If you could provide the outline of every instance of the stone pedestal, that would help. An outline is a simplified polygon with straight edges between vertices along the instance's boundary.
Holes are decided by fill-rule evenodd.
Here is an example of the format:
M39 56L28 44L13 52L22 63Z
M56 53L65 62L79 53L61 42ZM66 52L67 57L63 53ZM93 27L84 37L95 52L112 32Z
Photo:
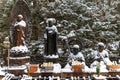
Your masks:
M17 66L19 67L16 66L15 68L12 67L8 68L8 72L15 75L16 76L23 75L24 73L24 69L25 71L26 67L21 67Z
M28 56L24 57L9 57L9 63L8 72L17 76L22 75L24 74L24 70L27 68L26 63L29 63L30 61L30 57Z
M44 58L45 62L50 62L57 63L59 59L60 58Z
M6 66L8 65L8 59L7 61L8 53L8 49L3 49L2 58L3 56L3 61L4 61L3 65Z
M25 65L25 64L30 62L30 57L28 56L24 57L10 57L9 60L10 64L9 62L10 65L8 66L18 66Z
M8 72L18 76L21 75L25 74L24 73L24 69L25 71L29 65L27 64L30 63L30 57L26 55L30 54L29 53L29 51L27 47L28 46L23 45L25 46L16 46L11 48L9 58L8 56L9 60Z

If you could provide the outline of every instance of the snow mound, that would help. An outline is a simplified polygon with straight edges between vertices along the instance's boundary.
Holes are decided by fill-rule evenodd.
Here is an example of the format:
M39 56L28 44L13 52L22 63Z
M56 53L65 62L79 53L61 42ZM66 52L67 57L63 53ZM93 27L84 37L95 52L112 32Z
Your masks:
M12 48L11 47L11 52L16 53L14 52L18 52L19 54L19 52L26 53L24 52L29 52L28 48L25 46L17 46Z

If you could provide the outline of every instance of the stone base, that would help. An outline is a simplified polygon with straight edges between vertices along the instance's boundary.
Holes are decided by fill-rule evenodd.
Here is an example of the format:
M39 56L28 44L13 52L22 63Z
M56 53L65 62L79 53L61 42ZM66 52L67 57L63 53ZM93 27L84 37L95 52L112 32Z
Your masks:
M10 57L9 60L9 66L17 66L26 65L24 64L30 62L30 57L28 56L24 57Z
M50 62L57 63L59 59L59 56L57 55L44 55L44 58L45 62Z
M6 66L8 65L8 59L7 61L8 53L8 49L3 49L2 57L3 59L3 64L1 65Z
M15 75L16 76L23 75L24 73L24 69L25 71L26 67L15 66L17 67L10 67L8 68L8 72Z
M50 62L57 63L59 59L57 58L52 58L54 59L50 58L44 58L45 62Z

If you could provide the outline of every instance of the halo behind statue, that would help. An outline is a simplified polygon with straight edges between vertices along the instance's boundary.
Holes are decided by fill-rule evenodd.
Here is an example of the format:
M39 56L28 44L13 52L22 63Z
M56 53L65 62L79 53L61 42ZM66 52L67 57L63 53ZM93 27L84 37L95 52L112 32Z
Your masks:
M12 45L11 52L10 56L13 57L22 57L27 55L28 53L29 55L29 49L28 51L27 45L30 41L32 31L31 28L32 30L30 22L31 18L31 12L27 3L25 0L16 0L18 1L14 4L12 9L11 12L9 19L10 32L10 36ZM23 18L23 19L26 23L27 24L25 28L23 28L23 29L25 36L25 40L24 38L25 42L24 41L25 45L21 46L15 46L14 43L14 39L15 35L14 37L14 32L15 28L14 30L14 23L17 21L15 20L19 14L21 18L22 16Z
M73 46L74 45L78 45L79 47L79 51L81 51L83 47L82 42L78 39L74 38L70 40L69 41L68 43L70 46L71 49Z
M15 21L16 17L20 14L23 16L23 20L25 21L27 25L25 30L24 30L26 38L26 43L28 44L30 41L31 36L32 32L31 28L32 30L31 26L31 22L30 24L31 18L31 12L27 3L25 0L18 0L13 6L12 10L11 10L9 19L10 33L11 43L13 43L13 36L12 38L13 32L13 24Z

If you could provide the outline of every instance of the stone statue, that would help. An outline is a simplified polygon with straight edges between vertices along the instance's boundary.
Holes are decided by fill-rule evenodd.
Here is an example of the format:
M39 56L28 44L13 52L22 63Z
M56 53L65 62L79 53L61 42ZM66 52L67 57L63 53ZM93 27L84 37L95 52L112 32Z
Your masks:
M69 56L68 59L68 60L71 64L72 61L76 61L85 62L85 59L83 53L78 50L80 49L79 45L75 44L76 45L73 45L72 51Z
M18 15L17 18L17 20L14 25L13 38L13 46L18 46L23 45L21 46L25 45L25 38L24 29L26 26L26 24L24 20L23 21L23 16L22 15Z
M45 39L45 54L48 55L57 55L57 34L58 32L56 26L54 24L55 19L53 18L49 18L48 20L47 18L46 24L47 22L46 33L44 37Z
M4 66L8 65L8 61L9 53L10 44L9 37L5 37L5 40L3 42L3 48L4 46L2 54L3 61L3 65L6 65Z
M29 52L29 51L26 45L25 40L25 36L24 31L26 27L26 23L23 19L23 16L22 15L18 15L17 18L17 20L14 25L13 36L13 46L10 51L10 56L13 57L21 57L26 56Z

